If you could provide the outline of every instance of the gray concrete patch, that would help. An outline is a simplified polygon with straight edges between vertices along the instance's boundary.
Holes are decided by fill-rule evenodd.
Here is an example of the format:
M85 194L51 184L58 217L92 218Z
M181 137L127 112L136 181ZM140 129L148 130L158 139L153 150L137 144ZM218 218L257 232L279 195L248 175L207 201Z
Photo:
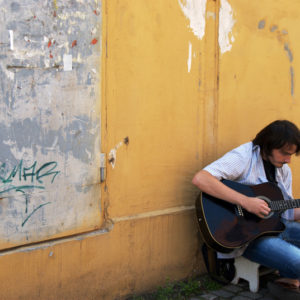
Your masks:
M228 291L233 293L237 293L243 291L243 288L241 286L237 285L231 285L233 284L229 285L228 285L223 288L224 289Z
M234 296L235 294L231 292L227 291L223 289L220 290L219 290L212 292L212 293L220 297L225 298L229 298Z
M243 291L245 292L241 292L240 295L243 296L247 297L251 299L258 299L262 297L263 296L259 293L253 293L249 291Z

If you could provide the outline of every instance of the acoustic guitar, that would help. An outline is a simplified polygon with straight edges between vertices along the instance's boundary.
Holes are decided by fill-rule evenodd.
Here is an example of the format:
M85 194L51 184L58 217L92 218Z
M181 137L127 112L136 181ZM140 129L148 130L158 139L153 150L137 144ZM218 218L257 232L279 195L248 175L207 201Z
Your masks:
M283 200L282 192L278 186L269 182L256 185L250 186L227 180L221 181L227 186L249 197L258 197L264 199L268 204L271 210L270 214L264 218L259 217L246 211L240 206L232 204L226 201L220 200L205 193L201 193L196 200L196 212L201 235L208 246L219 252L228 253L235 249L242 247L257 238L264 235L276 235L284 230L285 226L280 220L280 215L284 210L292 208L300 207L300 199L288 200Z

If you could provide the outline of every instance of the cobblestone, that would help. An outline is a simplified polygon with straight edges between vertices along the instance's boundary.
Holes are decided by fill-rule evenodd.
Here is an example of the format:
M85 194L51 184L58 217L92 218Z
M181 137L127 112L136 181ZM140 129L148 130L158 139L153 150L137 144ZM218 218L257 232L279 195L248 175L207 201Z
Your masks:
M270 293L266 286L269 281L274 281L279 276L273 273L266 275L260 277L259 288L258 292L254 293L249 290L249 283L244 280L240 280L240 282L236 285L233 284L221 285L216 284L215 286L216 290L211 290L204 292L202 288L198 295L197 293L189 297L184 296L180 298L177 295L174 299L197 300L276 300ZM152 300L157 299L155 293L150 293L140 297L127 298L127 300L141 299L142 300ZM168 297L162 298L161 297L158 299L173 299ZM174 286L174 290L176 295L176 286ZM214 286L213 284L209 286Z
M249 290L249 286L248 282L241 280L239 284L235 285L231 284L222 286L222 288L215 291L211 291L204 294L199 295L189 298L189 300L252 300L276 300L270 293L266 287L268 280L274 280L274 277L265 275L260 278L260 285L258 293L253 293Z

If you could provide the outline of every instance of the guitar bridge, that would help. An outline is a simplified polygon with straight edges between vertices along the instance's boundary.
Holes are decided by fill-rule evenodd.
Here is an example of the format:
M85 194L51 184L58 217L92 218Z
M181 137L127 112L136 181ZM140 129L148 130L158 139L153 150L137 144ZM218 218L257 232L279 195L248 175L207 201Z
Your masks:
M237 215L241 217L244 217L244 215L242 207L239 205L237 205L236 208L237 208L236 211Z

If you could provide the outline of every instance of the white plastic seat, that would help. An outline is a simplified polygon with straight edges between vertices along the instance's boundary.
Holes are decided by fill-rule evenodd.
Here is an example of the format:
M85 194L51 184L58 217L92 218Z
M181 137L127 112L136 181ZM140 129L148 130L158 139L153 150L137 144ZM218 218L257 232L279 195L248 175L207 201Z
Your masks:
M267 271L261 272L260 273L259 267L260 269L260 264L251 261L241 256L236 258L234 263L236 271L235 277L232 281L233 284L238 284L239 279L241 278L249 282L249 287L250 291L254 293L258 292L259 288L259 279L260 275L262 275L275 271L271 269L267 269Z

